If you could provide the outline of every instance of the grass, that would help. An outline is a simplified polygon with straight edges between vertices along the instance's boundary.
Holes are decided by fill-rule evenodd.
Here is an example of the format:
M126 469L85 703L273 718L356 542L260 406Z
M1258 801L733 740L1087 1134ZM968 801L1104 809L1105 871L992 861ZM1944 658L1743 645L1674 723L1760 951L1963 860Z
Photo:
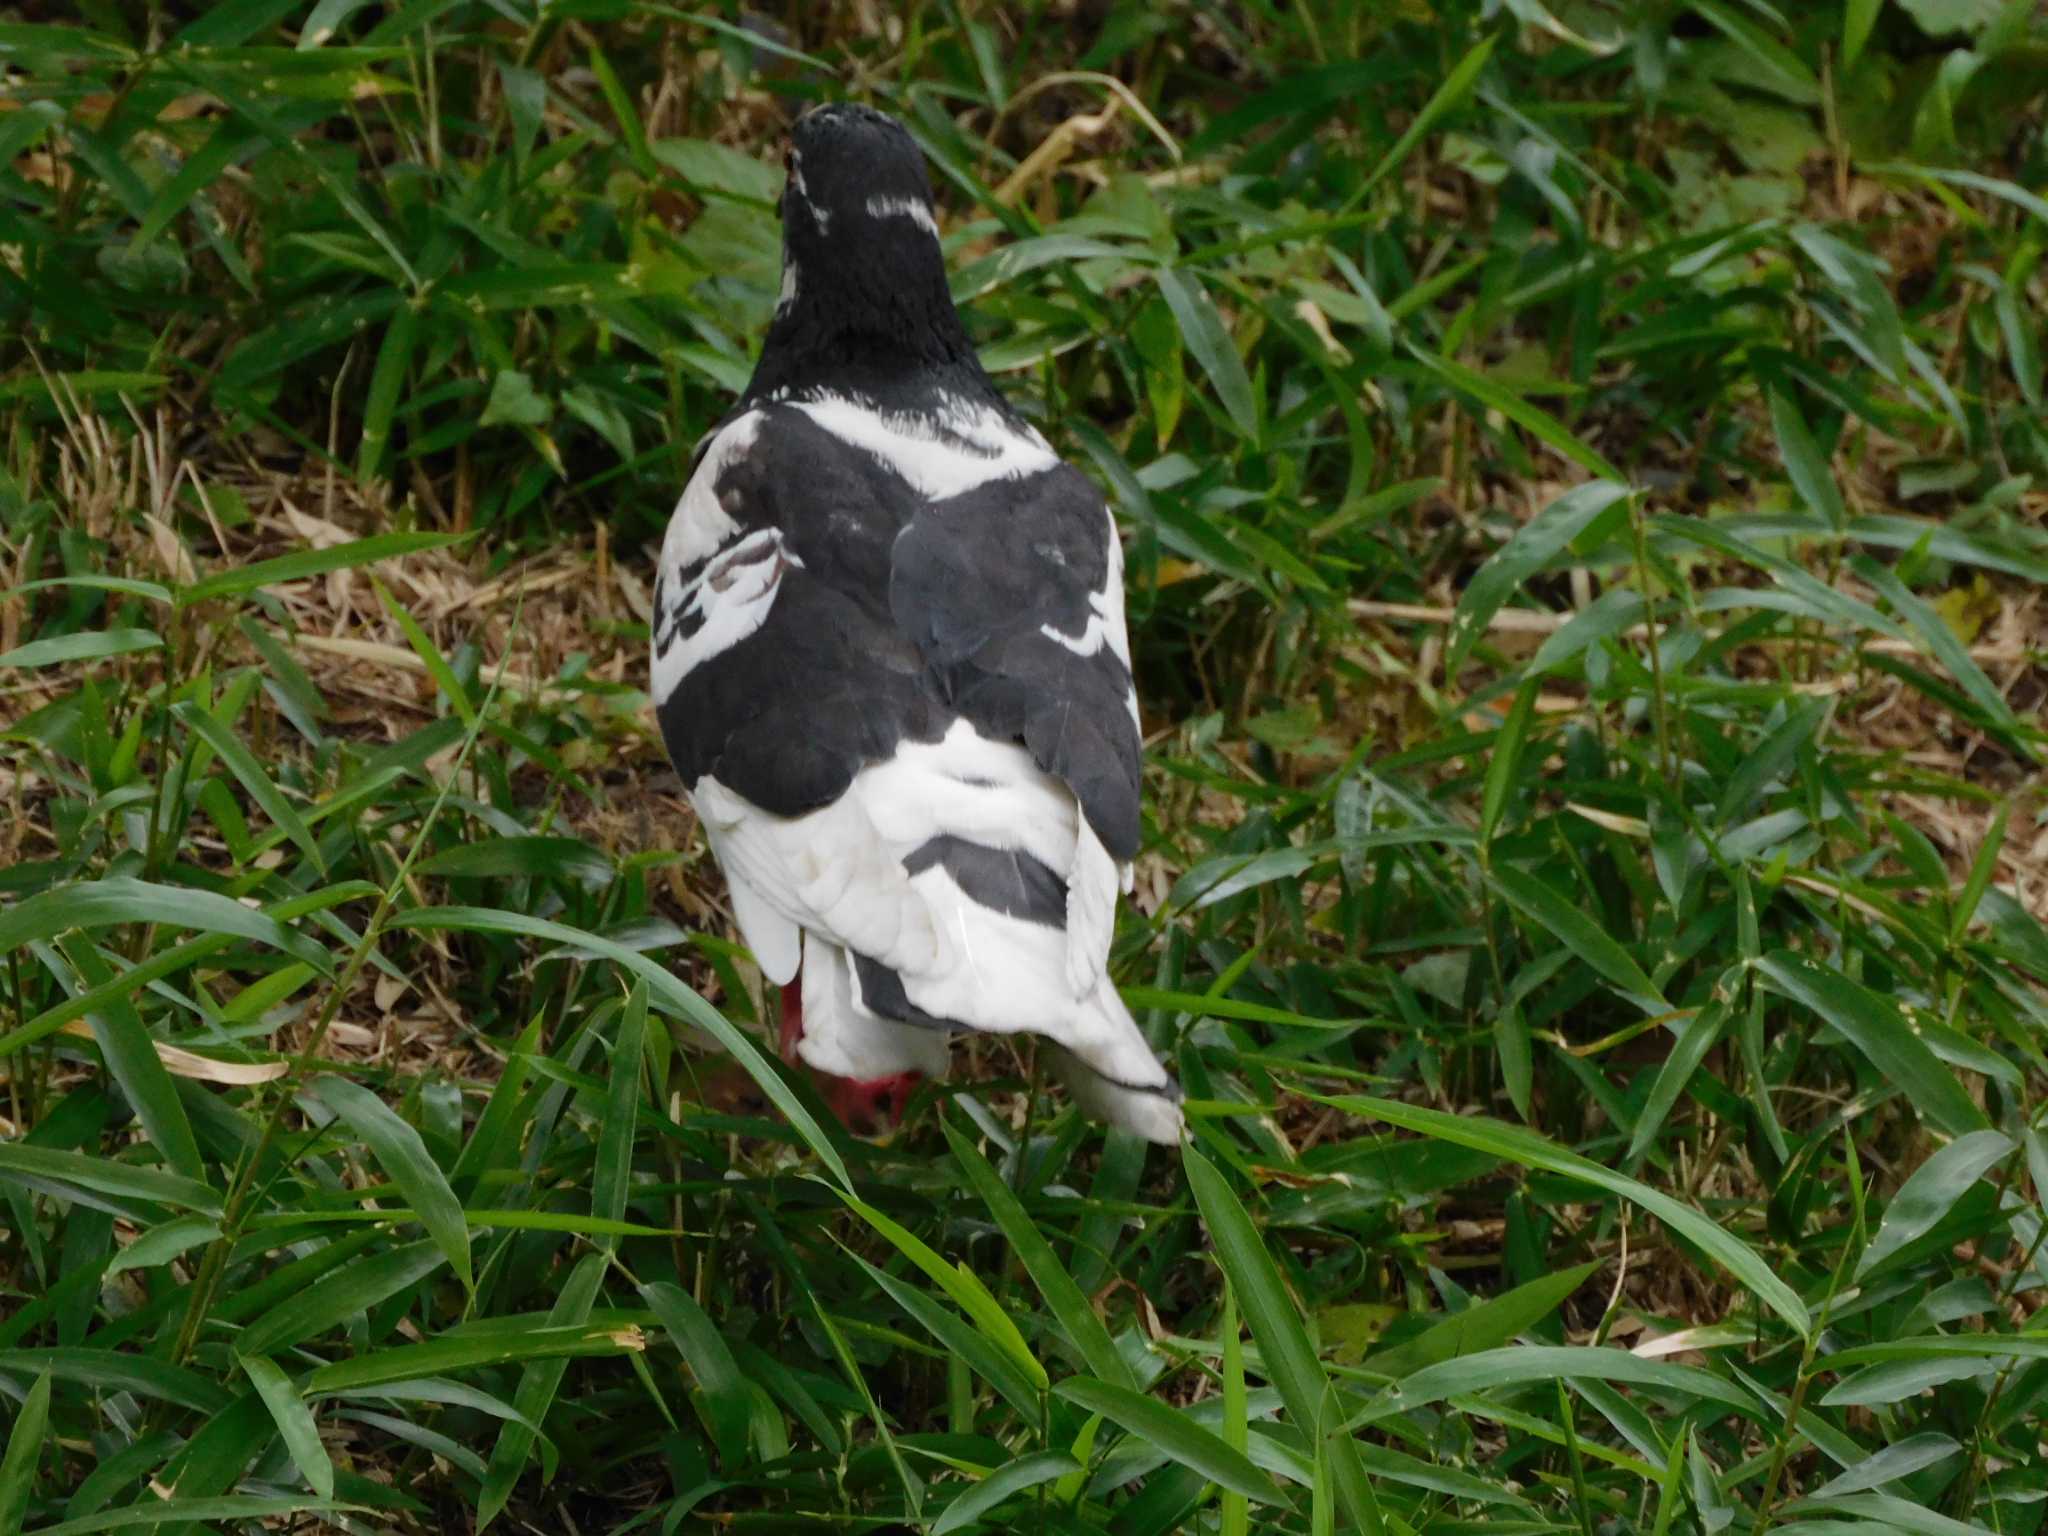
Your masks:
M2025 1L1618 4L789 8L783 20L640 3L231 3L0 21L0 1440L0 1535L114 1528L1104 1532L2033 1536L2043 1518L2048 1039L2043 793L2048 23ZM647 570L692 445L742 379L774 298L779 126L803 100L848 93L898 110L931 152L952 262L990 364L1063 450L1102 480L1124 525L1149 756L1147 844L1114 971L1191 1094L1185 1154L1152 1152L1036 1095L1030 1058L981 1045L884 1146L852 1141L755 1043L765 1003L644 709Z

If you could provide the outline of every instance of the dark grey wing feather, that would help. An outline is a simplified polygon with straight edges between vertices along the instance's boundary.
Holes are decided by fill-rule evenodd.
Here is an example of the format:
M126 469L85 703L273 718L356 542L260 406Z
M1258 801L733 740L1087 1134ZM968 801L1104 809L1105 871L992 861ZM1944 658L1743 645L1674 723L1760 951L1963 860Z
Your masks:
M1064 464L1040 473L990 482L929 505L915 515L895 540L888 600L898 628L923 653L942 704L969 720L984 737L1022 742L1041 768L1068 784L1104 848L1121 863L1134 858L1140 837L1140 739L1131 708L1131 672L1110 639L1104 617L1114 611L1120 633L1122 592L1111 523L1099 492L1081 473Z

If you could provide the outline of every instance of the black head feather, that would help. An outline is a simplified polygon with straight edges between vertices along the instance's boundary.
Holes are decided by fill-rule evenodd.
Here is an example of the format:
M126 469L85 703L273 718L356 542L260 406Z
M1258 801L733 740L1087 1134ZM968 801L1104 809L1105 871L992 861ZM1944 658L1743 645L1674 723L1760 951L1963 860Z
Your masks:
M994 397L950 295L923 152L902 124L884 112L854 104L832 104L813 109L796 123L786 164L788 177L780 205L784 234L783 295L743 405L777 392L825 387L885 398L935 386Z

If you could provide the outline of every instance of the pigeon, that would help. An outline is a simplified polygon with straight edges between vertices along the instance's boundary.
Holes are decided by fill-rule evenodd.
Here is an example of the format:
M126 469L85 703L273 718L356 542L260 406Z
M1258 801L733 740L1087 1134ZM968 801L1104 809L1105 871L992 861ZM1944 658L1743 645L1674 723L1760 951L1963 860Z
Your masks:
M661 546L652 622L651 685L663 739L729 887L732 915L767 979L781 988L781 1054L819 1077L827 1103L856 1132L893 1124L920 1081L946 1073L952 1037L967 1032L1042 1037L1051 1067L1086 1113L1164 1144L1182 1136L1181 1091L1141 1034L1106 972L1119 891L1129 892L1139 845L1141 745L1115 525L1101 493L1005 400L982 367L951 296L923 154L899 121L867 106L829 103L797 120L785 162L782 288L758 363L743 395L703 440Z

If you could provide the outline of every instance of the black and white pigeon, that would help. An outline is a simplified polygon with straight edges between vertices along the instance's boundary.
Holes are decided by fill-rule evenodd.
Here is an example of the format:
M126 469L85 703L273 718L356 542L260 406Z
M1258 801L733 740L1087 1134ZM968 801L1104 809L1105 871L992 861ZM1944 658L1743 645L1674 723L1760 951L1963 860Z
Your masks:
M1140 742L1116 531L1101 494L1006 403L981 366L950 294L923 156L906 129L881 111L839 103L814 109L797 122L787 158L782 291L755 374L733 410L706 438L663 541L655 599L651 678L663 737L729 884L734 917L766 976L783 988L782 1051L821 1074L843 1119L893 1118L919 1076L943 1074L955 1032L1036 1033L1051 1044L1052 1065L1089 1113L1163 1143L1181 1135L1180 1090L1143 1039L1106 972L1119 889L1129 891L1140 837Z

